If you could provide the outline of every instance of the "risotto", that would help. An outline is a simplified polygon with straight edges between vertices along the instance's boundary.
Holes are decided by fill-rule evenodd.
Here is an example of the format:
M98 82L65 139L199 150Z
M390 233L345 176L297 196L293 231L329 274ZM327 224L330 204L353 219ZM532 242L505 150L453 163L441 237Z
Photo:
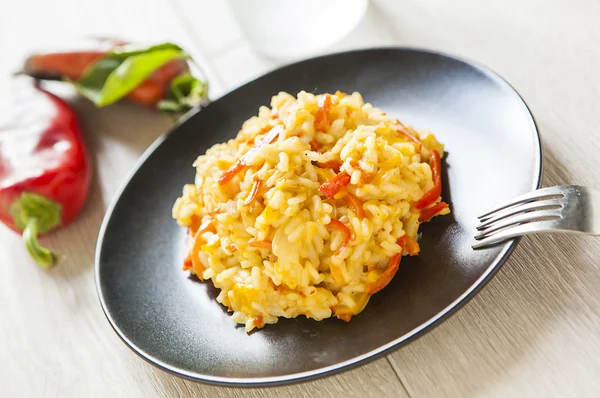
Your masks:
M372 295L384 288L393 278L403 255L418 255L419 225L435 216L449 214L448 205L441 201L441 159L445 149L431 133L417 131L363 100L359 92L348 95L342 93L315 95L301 91L296 97L282 92L272 98L271 107L260 107L258 114L245 122L235 139L212 147L195 161L196 181L183 187L183 195L174 203L173 216L188 232L188 251L183 268L203 280L210 279L220 292L216 300L228 308L234 321L245 325L247 331L277 322L279 317L293 318L302 315L319 321L333 316L346 321L363 310Z

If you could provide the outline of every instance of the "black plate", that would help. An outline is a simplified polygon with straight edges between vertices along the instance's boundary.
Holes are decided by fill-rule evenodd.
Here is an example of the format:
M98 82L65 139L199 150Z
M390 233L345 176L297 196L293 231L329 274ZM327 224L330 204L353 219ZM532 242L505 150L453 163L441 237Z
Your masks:
M144 154L132 176L111 207L102 226L96 254L96 280L101 304L115 331L132 350L159 367L185 377L209 383L235 385L269 385L317 377L362 363L396 348L419 335L465 303L499 269L517 242L479 251L471 250L477 215L486 208L511 197L537 188L541 180L542 164L540 139L532 116L522 99L504 80L486 68L448 55L419 50L395 48L348 52L311 59L276 70L237 89L186 118ZM235 137L243 121L257 113L259 106L269 104L271 96L283 90L294 94L302 90L315 92L360 91L365 100L416 127L433 131L446 146L443 198L451 203L452 216L437 218L422 227L421 256L405 259L391 285L373 297L364 311L349 323L334 319L318 322L306 319L282 320L250 335L230 320L224 308L214 300L217 293L211 284L194 281L181 271L184 232L171 217L171 208L185 183L194 182L193 160L212 145Z

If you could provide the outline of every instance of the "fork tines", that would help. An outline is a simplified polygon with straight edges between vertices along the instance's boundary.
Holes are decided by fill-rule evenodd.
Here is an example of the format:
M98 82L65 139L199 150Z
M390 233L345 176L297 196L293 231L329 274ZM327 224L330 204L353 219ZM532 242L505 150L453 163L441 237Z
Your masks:
M564 205L565 194L559 191L560 186L538 190L517 197L504 204L488 210L479 217L480 223L477 227L478 233L474 238L479 242L472 247L475 249L485 247L514 237L538 231L552 228L554 221L560 219Z

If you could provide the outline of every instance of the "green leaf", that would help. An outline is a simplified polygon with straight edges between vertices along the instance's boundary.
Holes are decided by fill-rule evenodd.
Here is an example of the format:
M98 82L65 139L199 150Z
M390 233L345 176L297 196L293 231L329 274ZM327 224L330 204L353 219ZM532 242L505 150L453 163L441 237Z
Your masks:
M183 49L175 44L168 42L150 46L143 47L138 45L130 44L119 46L113 49L110 55L124 59L130 56L157 51L164 50L175 50L184 53Z
M80 93L100 107L114 103L125 96L149 77L152 73L171 60L178 58L189 58L180 47L172 43L163 43L147 47L136 47L131 45L119 46L106 56L88 67L79 81L74 83Z
M119 46L106 56L88 67L79 81L73 83L80 93L100 107L111 104L119 100L145 81L152 73L173 59L191 59L178 45L169 42L147 47L142 47L130 45ZM198 79L187 73L172 79L164 99L157 104L158 109L167 112L184 112L206 101L208 93L208 86L206 82Z
M108 77L124 60L110 55L93 64L84 74L84 76L77 82L73 82L73 83L81 94L92 101L97 104L101 100L103 88Z
M114 103L126 95L145 80L156 70L171 60L181 57L182 53L180 50L172 49L165 49L129 56L107 77L99 97L95 103L99 106L105 106Z
M204 81L198 79L188 73L175 77L171 82L166 97L157 104L160 111L167 112L184 112L193 108L201 104L207 100L208 92L208 84Z

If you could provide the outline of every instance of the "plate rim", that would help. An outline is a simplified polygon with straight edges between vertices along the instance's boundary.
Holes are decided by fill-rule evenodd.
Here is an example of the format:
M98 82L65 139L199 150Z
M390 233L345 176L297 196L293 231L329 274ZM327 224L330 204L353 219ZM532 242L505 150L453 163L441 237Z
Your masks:
M409 332L373 350L345 361L313 370L280 376L246 378L213 376L178 368L155 358L133 343L121 330L112 317L104 299L100 282L100 256L107 227L113 212L127 186L140 168L157 148L176 130L191 117L203 109L199 107L191 110L180 117L173 126L155 140L136 161L114 194L106 211L99 230L94 257L94 276L98 300L105 316L114 331L127 347L147 362L171 374L193 381L212 385L228 387L266 387L298 383L336 374L364 365L380 358L425 335L453 315L472 299L494 276L502 267L520 242L520 237L506 242L484 273L461 295L430 319ZM519 92L505 79L498 73L481 63L467 58L442 51L410 46L382 46L335 52L298 60L270 70L243 84L234 87L208 104L231 95L234 91L251 84L268 74L307 62L346 54L391 51L422 53L444 57L466 64L476 69L489 78L506 85L516 96L530 120L537 146L536 157L537 168L531 190L539 189L542 184L544 164L543 155L544 149L541 135L533 113Z

